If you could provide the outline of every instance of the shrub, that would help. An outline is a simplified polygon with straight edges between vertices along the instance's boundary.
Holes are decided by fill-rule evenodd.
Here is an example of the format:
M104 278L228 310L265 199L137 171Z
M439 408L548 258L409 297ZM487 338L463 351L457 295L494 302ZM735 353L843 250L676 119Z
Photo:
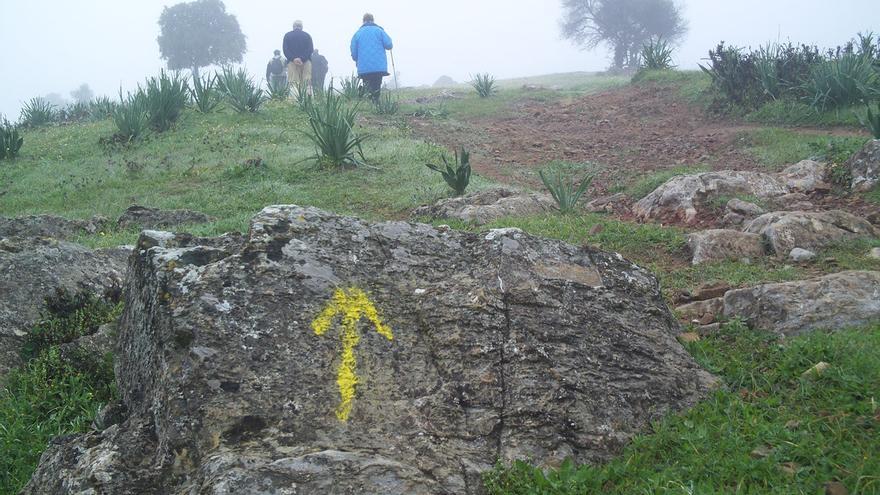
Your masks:
M187 78L175 72L170 75L162 70L159 76L149 78L146 82L146 87L143 93L146 105L150 127L159 132L163 132L169 129L178 119L189 100L189 90Z
M385 91L374 104L374 107L377 114L382 115L394 115L398 113L400 106L399 98L395 94Z
M0 123L0 160L7 159L16 159L23 144L23 137L20 136L17 126L11 124L4 118Z
M870 105L867 106L866 111L866 115L863 123L868 130L872 133L874 139L880 139L880 101L877 104L877 114L873 113Z
M202 113L210 113L220 104L222 96L218 88L217 80L217 76L212 74L201 77L194 78L190 94L193 102L197 110Z
M118 132L114 136L114 140L129 143L141 137L147 131L149 122L148 117L146 99L142 91L140 90L133 94L129 93L124 99L120 92L120 98L121 102L113 108L112 115L113 120Z
M218 77L218 86L220 90L225 96L229 104L239 113L252 112L257 112L265 101L265 94L243 68L236 70L230 67L224 67L221 73Z
M89 107L90 117L94 120L101 120L112 116L113 111L115 107L115 103L105 96L99 97L89 102Z
M339 94L350 100L356 100L362 97L363 93L363 88L361 84L361 79L356 74L352 74L350 77L341 79L340 84L340 90L338 90ZM332 91L333 86L333 82L331 78L330 87Z
M58 113L58 121L63 122L79 122L87 120L91 117L91 110L89 105L87 102L79 101L62 108Z
M471 167L469 161L470 154L462 147L460 153L455 151L454 160L454 166L448 162L445 155L440 155L444 165L443 167L431 164L426 164L427 167L441 174L446 183L454 190L457 196L463 195L469 183L471 172Z
M543 183L548 190L555 201L561 213L566 214L573 212L578 201L592 182L595 174L590 174L584 177L578 186L571 178L565 176L561 170L557 169L551 174L549 171L546 175L544 170L538 171Z
M870 101L880 97L880 73L875 69L873 60L867 56L851 53L845 53L838 58L823 62L814 66L811 71L803 86L812 106L823 110L829 107L841 107Z
M46 299L46 311L41 318L29 331L25 338L23 352L26 357L36 357L40 352L53 346L71 342L83 336L95 333L101 325L114 321L120 315L121 305L117 302L107 301L87 292L82 292L71 294L63 290L58 290L54 295Z
M665 70L673 68L672 59L673 50L666 41L658 38L659 39L653 39L642 47L641 54L641 62L640 69L645 70Z
M358 105L346 105L344 97L333 91L331 86L331 90L316 98L313 104L306 109L309 117L310 132L305 134L314 144L316 148L315 154L305 160L313 160L320 166L355 166L364 165L365 160L362 149L362 144L368 138L356 134L353 128L358 112Z
M277 101L283 101L291 96L290 85L283 80L271 80L267 81L268 95L269 99Z
M470 84L477 92L481 98L488 98L497 92L496 82L494 77L487 73L474 75L470 83Z
M25 103L21 111L20 124L25 127L37 127L57 121L58 117L57 107L49 102L45 99L40 97L36 97Z

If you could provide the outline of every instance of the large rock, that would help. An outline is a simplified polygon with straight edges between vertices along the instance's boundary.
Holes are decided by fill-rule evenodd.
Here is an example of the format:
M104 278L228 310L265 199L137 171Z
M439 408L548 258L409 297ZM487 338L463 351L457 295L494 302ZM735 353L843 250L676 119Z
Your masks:
M212 241L145 232L130 263L125 311L120 322L116 381L130 417L119 425L52 443L24 493L270 493L274 494L315 493L481 493L479 473L499 460L530 459L541 465L554 465L569 457L581 462L607 460L650 421L694 404L714 385L714 378L699 367L675 339L679 327L664 302L654 276L617 255L532 237L514 228L479 235L399 222L372 224L308 208L279 206L265 208L253 221L247 240Z
M743 231L761 235L776 255L781 257L786 256L795 248L818 250L839 242L877 235L877 229L866 220L840 210L809 212L800 211L768 213L757 218L747 225Z
M532 215L552 211L555 207L553 200L549 196L512 190L503 188L493 188L479 191L459 197L443 199L434 204L420 207L413 211L412 218L446 219L456 219L481 225L486 224L503 217Z
M692 256L692 264L696 265L704 263L728 260L750 260L765 256L765 251L763 241L760 235L725 229L715 229L688 234L687 238L687 245Z
M791 166L778 174L746 171L720 171L674 177L635 204L633 210L637 217L644 219L677 220L691 223L696 220L700 212L710 211L713 203L719 199L739 196L746 196L768 199L778 198L793 193L806 193L822 190L826 190L830 187L822 181L827 169L823 164L807 160Z
M850 172L852 179L851 188L856 191L868 191L874 188L880 181L880 140L874 140L870 141L858 152L849 159L845 165Z
M87 220L68 219L53 215L32 215L17 217L0 217L0 238L9 237L46 237L58 239L67 239L81 235L94 234L105 228L108 221L105 217L95 216Z
M164 210L136 205L132 205L117 219L117 227L124 229L132 228L143 229L161 229L174 228L183 225L205 223L210 222L211 218L207 215L203 213L195 211L183 209L175 210Z
M93 250L74 244L52 239L10 239L0 240L0 328L0 376L19 363L18 355L22 338L33 324L38 321L43 310L45 298L54 295L59 288L72 293L84 290L100 295L112 290L121 289L129 251L121 249Z
M787 335L793 335L816 329L835 330L863 325L880 320L880 272L868 271L848 271L810 280L784 283L770 284L750 288L728 291L724 297L724 315L730 318L737 317L744 319L751 327Z

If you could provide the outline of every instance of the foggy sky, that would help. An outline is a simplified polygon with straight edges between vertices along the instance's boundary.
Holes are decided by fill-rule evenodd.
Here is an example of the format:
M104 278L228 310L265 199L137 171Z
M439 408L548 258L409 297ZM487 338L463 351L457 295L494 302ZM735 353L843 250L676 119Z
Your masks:
M396 66L404 86L431 84L443 74L459 81L467 80L470 74L487 71L500 79L559 72L603 70L610 63L605 49L586 52L559 38L560 1L556 0L535 1L507 0L448 0L441 2L390 0L340 0L301 2L273 0L224 0L228 11L237 17L249 46L243 62L257 79L263 78L266 63L295 19L302 19L317 48L329 59L331 75L344 78L355 68L348 54L348 44L365 11L372 12L394 40ZM27 0L0 0L0 44L4 49L0 81L0 113L15 121L23 101L55 91L70 100L69 92L85 82L99 95L117 96L120 86L128 90L163 67L156 40L159 30L157 21L163 8L179 2L172 0ZM861 31L880 30L880 11L875 0L682 0L690 31L674 56L681 68L694 68L721 39L738 46L756 46L772 40L804 42L825 47L837 46Z

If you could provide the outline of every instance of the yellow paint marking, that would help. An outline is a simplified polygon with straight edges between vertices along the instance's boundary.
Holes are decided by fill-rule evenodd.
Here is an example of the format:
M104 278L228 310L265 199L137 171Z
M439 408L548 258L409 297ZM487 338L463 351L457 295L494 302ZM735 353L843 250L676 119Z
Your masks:
M341 421L347 421L352 409L355 396L358 379L356 372L356 361L355 350L359 343L361 337L356 326L363 316L374 325L378 333L390 340L394 338L391 328L382 322L374 305L369 299L365 292L357 288L348 289L337 289L334 293L330 302L313 321L311 326L316 335L323 336L330 328L338 315L342 315L342 340L343 344L342 361L339 368L337 378L341 398L341 402L336 411L337 418Z

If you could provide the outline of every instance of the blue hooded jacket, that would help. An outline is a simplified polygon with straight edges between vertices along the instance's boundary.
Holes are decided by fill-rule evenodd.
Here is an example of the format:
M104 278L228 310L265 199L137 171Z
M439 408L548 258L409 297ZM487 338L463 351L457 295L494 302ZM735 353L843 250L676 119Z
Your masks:
M362 75L374 73L381 73L389 76L386 51L393 48L392 40L381 27L373 23L365 23L354 35L351 42L351 57L357 64L358 75Z

